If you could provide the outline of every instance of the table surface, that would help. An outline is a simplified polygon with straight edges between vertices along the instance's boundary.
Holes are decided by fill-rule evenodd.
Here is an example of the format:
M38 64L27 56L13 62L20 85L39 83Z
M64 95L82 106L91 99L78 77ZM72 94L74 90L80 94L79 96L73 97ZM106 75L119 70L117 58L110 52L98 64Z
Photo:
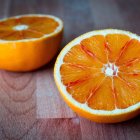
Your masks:
M98 124L77 116L64 102L60 96L53 79L53 68L56 56L51 62L42 68L36 71L27 73L13 73L0 70L0 140L140 140L140 116L126 122L115 124ZM76 37L86 32L97 29L110 28L117 28L131 31L140 34L140 0L68 0L0 0L0 18L22 14L35 13L51 14L62 18L65 26L64 37L61 49L70 41Z

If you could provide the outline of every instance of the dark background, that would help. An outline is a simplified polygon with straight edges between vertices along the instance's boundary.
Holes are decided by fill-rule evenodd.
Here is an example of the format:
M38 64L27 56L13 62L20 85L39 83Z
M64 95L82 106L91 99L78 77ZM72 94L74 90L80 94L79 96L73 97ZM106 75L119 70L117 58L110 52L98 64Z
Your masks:
M82 140L140 140L140 119L138 117L126 122L115 124L98 124L79 117L69 109L60 97L55 85L53 78L53 68L56 57L51 62L51 63L40 69L34 72L24 73L13 73L0 70L0 140ZM64 22L64 26L65 26L63 43L61 48L65 46L70 41L76 37L84 33L92 30L108 28L114 28L128 30L138 34L140 34L140 0L0 0L0 18L3 18L11 16L31 13L35 14L36 13L51 14L60 17Z

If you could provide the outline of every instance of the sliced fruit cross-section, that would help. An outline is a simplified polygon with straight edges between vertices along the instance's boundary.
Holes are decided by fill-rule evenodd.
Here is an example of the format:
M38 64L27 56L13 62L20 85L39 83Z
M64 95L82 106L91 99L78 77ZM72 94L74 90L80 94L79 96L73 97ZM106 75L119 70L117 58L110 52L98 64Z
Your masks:
M28 71L36 69L42 66L50 61L56 53L60 45L62 37L63 25L62 21L58 18L53 16L47 15L21 15L23 16L19 16L3 19L5 20L0 20L0 69L3 69L13 71Z
M107 30L95 31L84 34L77 38L68 44L62 51L59 55L56 62L54 70L54 75L57 86L64 99L72 109L80 115L89 119L99 122L104 122L108 123L124 121L129 119L139 114L140 112L140 46L139 37L129 32L118 30L112 29Z

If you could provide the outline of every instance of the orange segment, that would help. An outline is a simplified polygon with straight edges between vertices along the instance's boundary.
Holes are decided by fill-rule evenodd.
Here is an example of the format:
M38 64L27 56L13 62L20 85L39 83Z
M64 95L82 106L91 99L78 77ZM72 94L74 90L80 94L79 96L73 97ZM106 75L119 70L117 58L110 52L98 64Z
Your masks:
M89 67L101 68L102 67L102 63L95 57L90 56L89 54L84 51L81 45L77 45L75 46L68 52L64 58L64 62L69 63L76 64Z
M135 74L140 73L140 59L139 58L137 59L131 60L124 64L119 67L120 72L125 73L131 73Z
M88 106L94 109L99 110L114 110L115 108L114 93L113 94L112 83L112 79L108 77L101 83L101 86L100 84L97 90L96 88L95 92L94 90L92 94L93 94L89 100L88 102Z
M71 85L71 84L86 80L93 77L93 75L99 74L99 70L97 69L87 68L87 67L71 64L66 64L68 63L62 65L60 70L61 74L62 75L63 75L62 79L65 85Z
M0 22L0 31L3 30L11 30L13 26L15 26L17 23L17 19L9 18Z
M81 44L86 51L92 56L96 57L101 61L105 63L107 63L107 58L105 44L105 40L104 36L99 35L95 35L95 36L85 39L81 41Z
M128 41L130 40L130 37L126 35L120 34L109 34L107 35L106 36L106 45L108 46L109 50L109 57L108 55L109 59L110 62L115 62L115 60L116 60L123 49Z
M28 29L29 30L23 31L21 32L20 35L23 40L23 38L26 39L39 38L43 36L44 34L40 32L38 32L34 30Z
M139 93L140 89L140 81L136 81L139 79L140 80L139 76L127 75L123 74L123 76L121 73L119 78L114 78L114 83L116 95L117 101L117 107L123 109L121 108L126 108L135 104L139 102L140 101L140 97Z
M131 62L137 60L135 59L140 59L140 42L139 41L135 39L131 39L131 41L129 42L124 50L121 55L118 61L117 62L118 65L127 64L129 64Z
M74 99L81 103L86 103L88 99L89 98L91 93L99 87L97 86L101 83L100 79L104 78L104 75L102 74L94 74L96 75L91 75L93 76L87 79L81 80L80 82L80 80L77 82L69 86L67 86L67 91L71 94Z
M32 24L31 25L30 30L33 30L44 34L48 34L54 31L54 29L58 27L60 25L56 22L53 21L55 20L48 18L49 19L44 18L40 20L41 21L37 20L39 21Z
M105 122L109 123L114 122L119 122L127 120L139 114L140 110L140 43L137 36L131 33L119 30L106 30L96 31L90 32L79 37L68 44L62 51L59 55L55 64L54 73L55 80L58 88L61 94L68 105L76 112L80 115L86 118L99 122Z
M5 30L0 30L0 39L5 40L5 39L9 39L9 37L12 41L11 37L12 38L14 39L16 37L12 37L16 35L16 32L15 31L7 30L3 31ZM18 40L20 37L21 36L18 36Z

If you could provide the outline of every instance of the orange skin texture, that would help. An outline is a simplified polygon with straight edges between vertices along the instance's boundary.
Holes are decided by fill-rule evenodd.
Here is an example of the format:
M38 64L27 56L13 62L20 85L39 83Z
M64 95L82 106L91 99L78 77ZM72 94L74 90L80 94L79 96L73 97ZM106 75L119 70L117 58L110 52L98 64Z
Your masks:
M0 69L4 69L5 70L18 72L18 71L22 72L31 71L36 69L48 63L54 56L57 53L58 49L60 46L62 38L63 30L61 30L61 31L49 37L45 37L25 42L23 41L19 42L13 41L4 42L0 42Z

